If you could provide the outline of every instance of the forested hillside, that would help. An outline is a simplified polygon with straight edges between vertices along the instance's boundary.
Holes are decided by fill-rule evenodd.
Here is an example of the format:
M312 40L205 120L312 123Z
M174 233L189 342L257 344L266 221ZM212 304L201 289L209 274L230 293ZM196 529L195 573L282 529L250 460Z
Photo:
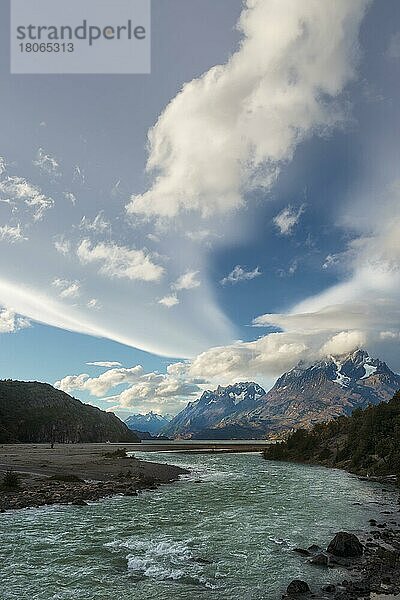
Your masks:
M113 414L104 412L97 408L84 403L55 388L48 384L35 382L7 381L0 381L0 443L19 442L107 442L138 442L137 436L128 429L126 425Z
M265 450L264 455L265 459L315 463L330 466L345 468L354 473L365 475L384 475L393 474L400 475L400 391L389 402L369 407L364 410L356 409L350 417L341 417L324 424L317 424L310 430L299 429L290 435L286 442L274 444Z

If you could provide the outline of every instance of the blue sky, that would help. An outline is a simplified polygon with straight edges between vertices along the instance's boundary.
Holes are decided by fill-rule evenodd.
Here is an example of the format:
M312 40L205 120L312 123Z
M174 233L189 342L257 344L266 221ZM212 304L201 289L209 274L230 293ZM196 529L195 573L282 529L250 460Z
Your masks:
M268 388L277 376L301 360L314 360L363 346L399 371L399 245L400 205L398 133L399 120L400 6L396 1L348 1L237 0L152 0L152 71L150 75L9 75L8 3L1 3L0 74L1 81L0 218L0 350L3 377L50 382L81 399L123 415L150 410L174 413L206 388L242 379L255 380Z

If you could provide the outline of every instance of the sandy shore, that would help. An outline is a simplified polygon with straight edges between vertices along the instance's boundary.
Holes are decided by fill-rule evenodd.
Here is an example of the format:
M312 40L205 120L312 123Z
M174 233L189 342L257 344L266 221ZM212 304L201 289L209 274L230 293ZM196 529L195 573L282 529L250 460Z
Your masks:
M123 446L104 444L56 444L54 448L47 444L18 444L0 446L0 482L8 469L18 474L19 489L0 489L0 510L59 503L76 503L80 504L114 494L135 495L144 489L153 489L161 484L175 481L187 471L179 467L139 460L131 457L107 457Z

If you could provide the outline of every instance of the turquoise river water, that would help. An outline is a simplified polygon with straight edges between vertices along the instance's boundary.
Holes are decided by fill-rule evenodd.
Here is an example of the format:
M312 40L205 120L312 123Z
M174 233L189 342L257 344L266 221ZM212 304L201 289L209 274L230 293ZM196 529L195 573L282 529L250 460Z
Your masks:
M162 453L151 455L151 460L188 466L193 472L181 481L135 497L113 497L85 507L55 506L0 514L0 600L249 600L278 599L289 580L301 576L314 585L339 580L343 574L335 570L326 570L309 565L303 557L292 551L294 547L317 543L324 547L336 531L366 528L367 520L383 510L379 504L391 503L394 493L382 491L382 485L366 482L341 471L300 465L263 461L259 454L194 454Z

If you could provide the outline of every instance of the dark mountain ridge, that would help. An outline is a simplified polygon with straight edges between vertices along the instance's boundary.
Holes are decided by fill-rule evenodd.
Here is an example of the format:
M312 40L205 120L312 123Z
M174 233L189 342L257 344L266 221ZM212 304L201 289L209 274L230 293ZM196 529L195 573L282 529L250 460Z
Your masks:
M60 442L135 442L139 441L136 435L128 429L124 423L113 414L104 412L97 408L82 402L57 389L46 383L5 380L0 382L0 443L38 443L55 441Z

